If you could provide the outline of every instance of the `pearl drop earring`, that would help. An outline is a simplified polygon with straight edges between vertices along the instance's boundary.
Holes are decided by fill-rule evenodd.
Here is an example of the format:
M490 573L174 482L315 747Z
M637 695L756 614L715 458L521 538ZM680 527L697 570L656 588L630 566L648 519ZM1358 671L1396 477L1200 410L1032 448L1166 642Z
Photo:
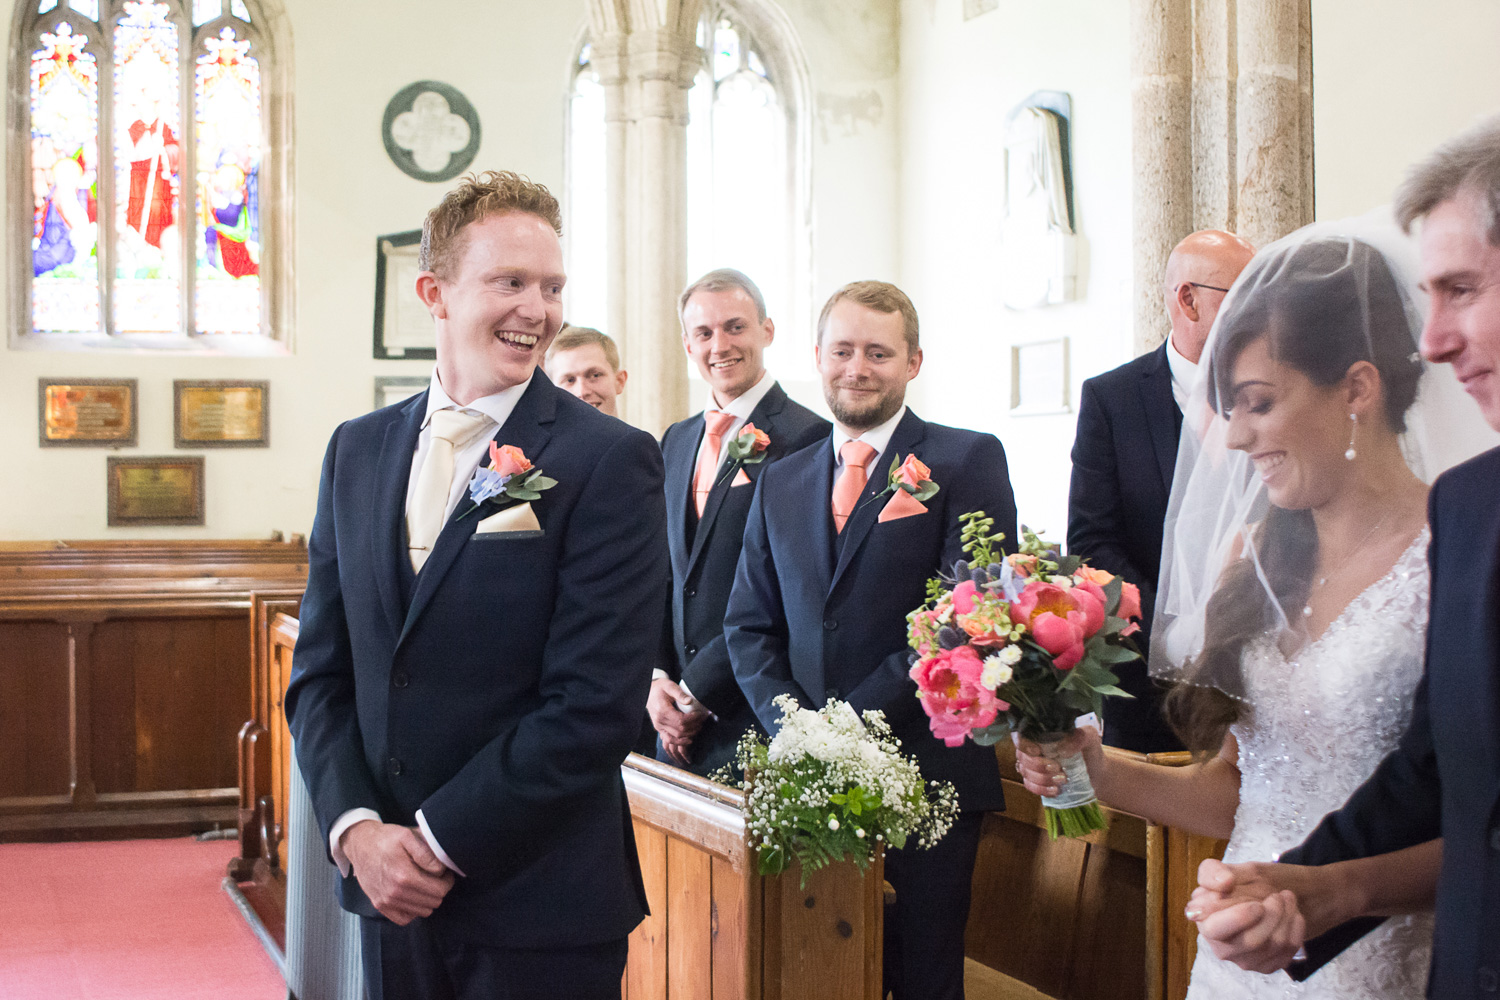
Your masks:
M1349 446L1344 454L1344 458L1349 461L1353 461L1357 455L1355 447L1355 439L1357 431L1357 414L1350 412L1351 428L1351 434Z

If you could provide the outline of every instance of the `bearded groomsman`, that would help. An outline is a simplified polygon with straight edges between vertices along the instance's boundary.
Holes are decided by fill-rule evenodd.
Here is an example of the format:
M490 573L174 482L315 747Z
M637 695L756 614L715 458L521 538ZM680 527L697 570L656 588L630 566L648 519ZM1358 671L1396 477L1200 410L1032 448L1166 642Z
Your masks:
M647 711L659 736L657 756L703 776L731 761L741 735L759 725L735 679L724 638L724 619L756 481L774 461L828 436L830 423L789 398L764 366L763 355L776 333L759 288L743 272L720 268L697 279L681 294L679 308L684 350L710 388L703 411L668 428L661 443L666 466L666 489L673 584L666 628L667 648L654 680Z
M885 926L885 984L898 1000L962 997L964 933L983 811L1003 809L1002 784L992 749L969 743L951 749L931 735L909 674L906 614L926 600L925 582L962 558L960 514L983 509L1005 535L1009 551L1016 536L1016 511L1003 446L994 436L927 423L904 406L906 387L922 366L916 310L902 290L884 282L861 281L835 291L819 317L816 359L834 421L832 435L768 468L757 486L725 625L733 670L762 724L772 732L779 723L775 697L791 693L804 707L819 708L830 698L846 700L856 711L881 710L927 779L954 783L962 813L946 837L931 850L888 850L884 871L897 893ZM939 489L923 506L906 493L889 493L887 469L914 457L925 465Z

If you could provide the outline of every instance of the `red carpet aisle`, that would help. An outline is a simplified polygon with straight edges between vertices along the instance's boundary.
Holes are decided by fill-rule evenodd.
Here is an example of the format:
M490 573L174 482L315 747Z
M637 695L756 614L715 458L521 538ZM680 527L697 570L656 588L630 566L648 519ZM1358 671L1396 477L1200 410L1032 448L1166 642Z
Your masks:
M187 839L55 844L0 844L0 1000L285 1000L285 987L275 967L219 885L236 845L233 841L199 842Z

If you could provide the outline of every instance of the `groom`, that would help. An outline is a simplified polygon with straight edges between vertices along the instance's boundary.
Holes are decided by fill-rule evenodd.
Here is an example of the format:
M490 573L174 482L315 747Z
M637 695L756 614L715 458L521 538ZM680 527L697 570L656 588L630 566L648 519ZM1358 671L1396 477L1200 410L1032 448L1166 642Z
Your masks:
M1403 895L1399 880L1369 878L1362 859L1407 849L1442 836L1442 868L1436 888L1434 949L1427 996L1444 1000L1500 996L1500 450L1495 448L1439 476L1429 497L1431 592L1425 675L1414 695L1410 728L1400 743L1340 810L1327 816L1303 844L1282 855L1283 864L1224 865L1205 861L1193 904L1202 934L1219 955L1262 973L1284 968L1303 980L1381 921L1376 916L1409 911L1431 901L1432 883ZM1492 427L1500 432L1500 118L1494 118L1440 149L1414 172L1398 194L1397 213L1404 226L1419 220L1423 283L1431 298L1431 312L1420 342L1428 361L1449 363ZM1306 935L1306 961L1291 961Z
M921 368L917 313L905 293L885 282L865 281L843 286L826 303L817 326L816 360L834 422L832 437L781 459L762 473L748 515L743 548L724 624L734 674L762 725L774 734L781 718L773 699L789 693L804 707L821 708L829 698L845 700L857 711L880 710L928 780L954 783L962 812L945 838L930 850L888 850L884 872L897 894L885 924L885 986L899 1000L962 1000L964 934L983 811L1004 809L1001 781L993 750L970 743L951 749L932 736L908 675L907 614L926 600L926 581L963 557L960 514L983 509L1013 551L1017 515L1002 445L994 436L927 423L905 406L905 389ZM915 457L940 489L922 505L906 493L887 490L889 467Z
M562 262L558 203L544 187L505 171L464 180L425 219L418 291L435 321L437 366L428 392L341 425L328 445L309 550L310 571L286 710L298 757L330 855L341 870L340 902L361 917L364 967L372 999L618 997L628 935L646 909L620 767L638 732L668 586L662 462L654 440L553 386L536 367L561 325ZM475 508L466 485L497 444L507 468L546 470L526 504L498 496Z

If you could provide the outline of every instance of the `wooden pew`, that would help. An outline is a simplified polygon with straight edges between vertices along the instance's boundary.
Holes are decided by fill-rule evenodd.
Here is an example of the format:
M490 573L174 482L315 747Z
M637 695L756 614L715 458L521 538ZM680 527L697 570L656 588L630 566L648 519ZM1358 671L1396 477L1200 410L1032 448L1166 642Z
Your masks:
M235 732L245 720L251 689L244 658L252 632L249 619L252 593L295 598L305 585L307 554L303 542L142 540L0 544L0 841L165 836L235 824L238 798Z
M228 873L236 882L265 882L286 869L285 829L289 790L289 756L292 744L282 706L289 679L301 596L272 596L253 594L251 608L250 674L251 678L250 717L239 730L239 802L236 822L240 854L230 862Z
M995 748L1005 782L1007 811L986 816L975 875L966 946L970 1000L1182 1000L1196 948L1196 931L1182 913L1195 882L1197 865L1206 856L1222 856L1224 843L1162 827L1128 813L1106 809L1111 827L1082 839L1047 840L1040 799L1025 790L1015 769L1013 748L1007 740ZM1188 763L1189 754L1170 754L1146 758L1165 767ZM1139 757L1110 748L1108 753Z

